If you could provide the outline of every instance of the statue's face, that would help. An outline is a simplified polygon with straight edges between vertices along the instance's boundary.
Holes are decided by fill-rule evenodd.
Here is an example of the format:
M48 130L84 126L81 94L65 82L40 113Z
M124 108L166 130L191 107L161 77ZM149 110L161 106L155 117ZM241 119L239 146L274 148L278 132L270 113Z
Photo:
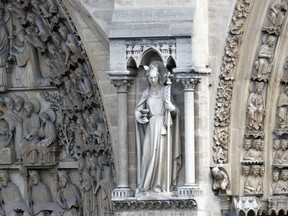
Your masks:
M15 103L14 101L16 111L18 111L18 113L21 109L23 105L23 101L19 100L20 99L15 98Z
M59 182L61 187L65 187L66 186L68 181L67 180L64 176L60 176L59 178Z
M253 174L255 177L259 175L259 168L254 168L253 173Z
M159 78L157 74L158 73L154 73L150 72L148 76L148 80L151 85L154 86L158 84Z
M25 109L25 113L27 117L30 117L32 112L32 107L28 105L27 105L23 108Z
M248 167L243 167L242 170L243 175L247 176L249 173L250 172L250 168Z
M14 106L13 103L12 99L9 99L5 101L5 105L8 109L12 110Z
M283 175L283 180L286 181L288 180L288 172L284 172Z
M273 181L275 181L275 182L279 180L279 172L273 172Z
M46 123L48 119L47 120L47 116L40 116L40 118L41 122Z
M251 145L251 140L246 140L243 145L243 146L245 150L249 150L250 149L252 144Z
M36 185L38 184L39 180L38 176L36 175L31 175L30 178L33 184Z

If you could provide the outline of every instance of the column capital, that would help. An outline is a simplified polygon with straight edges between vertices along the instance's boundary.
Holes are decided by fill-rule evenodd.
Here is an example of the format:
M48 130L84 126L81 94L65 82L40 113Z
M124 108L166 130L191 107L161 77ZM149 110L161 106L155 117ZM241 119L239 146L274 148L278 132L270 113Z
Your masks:
M196 85L200 82L201 78L178 78L177 81L182 83L183 87L184 87L184 91L195 91Z
M134 80L119 79L115 80L117 79L113 80L111 80L111 84L115 85L113 86L117 88L117 92L120 93L126 93L128 92L128 88L134 83Z
M117 92L119 93L123 92L122 93L128 92L128 88L132 85L137 74L137 72L133 70L126 70L122 71L110 71L109 73L109 77L111 81L111 85L112 84L117 88Z

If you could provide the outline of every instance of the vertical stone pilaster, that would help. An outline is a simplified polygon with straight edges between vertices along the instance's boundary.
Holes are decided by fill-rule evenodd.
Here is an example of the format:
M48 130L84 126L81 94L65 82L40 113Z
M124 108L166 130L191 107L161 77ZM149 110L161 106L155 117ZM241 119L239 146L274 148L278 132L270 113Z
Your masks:
M184 106L185 124L184 122L185 128L185 186L191 186L195 185L195 132L194 134L195 129L194 116L195 118L194 111L194 94L196 85L200 82L200 78L183 78L185 79L180 79L182 84L184 88Z
M128 164L129 160L128 155L128 92L129 88L133 83L135 74L128 71L123 72L111 72L109 73L112 84L116 87L117 91L117 100L118 104L117 108L118 114L118 151L114 153L118 154L119 162L116 164L117 168L117 185L116 189L112 193L112 197L117 199L122 197L128 197L133 195L133 191L129 188L128 171Z
M200 82L200 78L192 76L194 75L189 68L177 68L173 70L176 76L178 82L181 82L183 86L184 98L184 113L185 119L184 126L185 136L184 134L185 140L185 144L184 142L185 148L185 181L184 185L178 188L178 196L190 197L202 195L203 192L201 191L196 183L196 179L195 172L196 168L195 163L196 154L195 153L195 120L194 105L194 97L196 85Z

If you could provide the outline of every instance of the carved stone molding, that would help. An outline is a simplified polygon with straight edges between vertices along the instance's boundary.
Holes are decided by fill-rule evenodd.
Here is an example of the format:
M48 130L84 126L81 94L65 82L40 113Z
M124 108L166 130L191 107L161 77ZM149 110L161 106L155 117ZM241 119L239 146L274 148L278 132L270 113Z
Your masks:
M281 211L286 213L288 210L288 197L286 196L272 196L268 197L268 214L271 215L272 215L274 211L275 215L278 215L280 212Z
M243 212L244 215L247 215L249 211L253 211L255 215L261 215L262 209L262 205L261 201L259 197L249 196L245 197L241 197L233 198L233 201L235 209L238 214L237 214L238 216L240 212Z
M174 61L175 63L176 59L176 39L171 38L167 38L168 39L131 39L126 41L126 60L128 61L133 59L135 61L137 68L139 65L143 55L149 50L153 50L161 54L161 55L164 65L169 65L169 63L170 59Z
M229 29L229 34L226 40L226 44L224 50L224 55L222 61L220 80L217 91L215 118L214 126L214 130L213 159L215 163L228 163L228 151L229 133L230 117L232 97L234 74L235 69L239 56L239 52L242 41L243 36L247 17L248 17L250 9L250 0L237 0L234 10L231 23ZM219 132L225 130L228 134L224 145L219 145L217 137L220 137Z
M113 86L117 88L117 92L120 93L120 92L125 93L129 92L128 91L128 88L131 87L131 86L134 82L134 80L128 80L125 79L121 80L111 80L111 84L115 85Z
M113 206L115 207L116 211L119 210L135 210L140 209L138 210L145 209L149 209L149 210L153 209L157 210L166 209L192 209L197 207L197 202L193 199L187 199L183 200L179 199L180 200L135 200L117 201L113 201Z

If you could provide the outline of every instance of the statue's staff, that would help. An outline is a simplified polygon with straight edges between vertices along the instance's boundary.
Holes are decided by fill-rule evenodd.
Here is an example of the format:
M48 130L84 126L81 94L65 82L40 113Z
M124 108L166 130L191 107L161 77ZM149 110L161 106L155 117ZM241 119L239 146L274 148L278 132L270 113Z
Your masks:
M170 192L170 188L172 175L172 165L171 167L172 159L171 155L172 153L172 149L171 134L172 120L170 111L167 109L166 108L165 117L166 121L165 122L167 130L167 171L167 192ZM166 75L165 73L166 81L166 86L167 84L166 91L166 99L165 104L166 102L170 103L171 101L171 89L172 81L171 79L173 76L169 70Z

